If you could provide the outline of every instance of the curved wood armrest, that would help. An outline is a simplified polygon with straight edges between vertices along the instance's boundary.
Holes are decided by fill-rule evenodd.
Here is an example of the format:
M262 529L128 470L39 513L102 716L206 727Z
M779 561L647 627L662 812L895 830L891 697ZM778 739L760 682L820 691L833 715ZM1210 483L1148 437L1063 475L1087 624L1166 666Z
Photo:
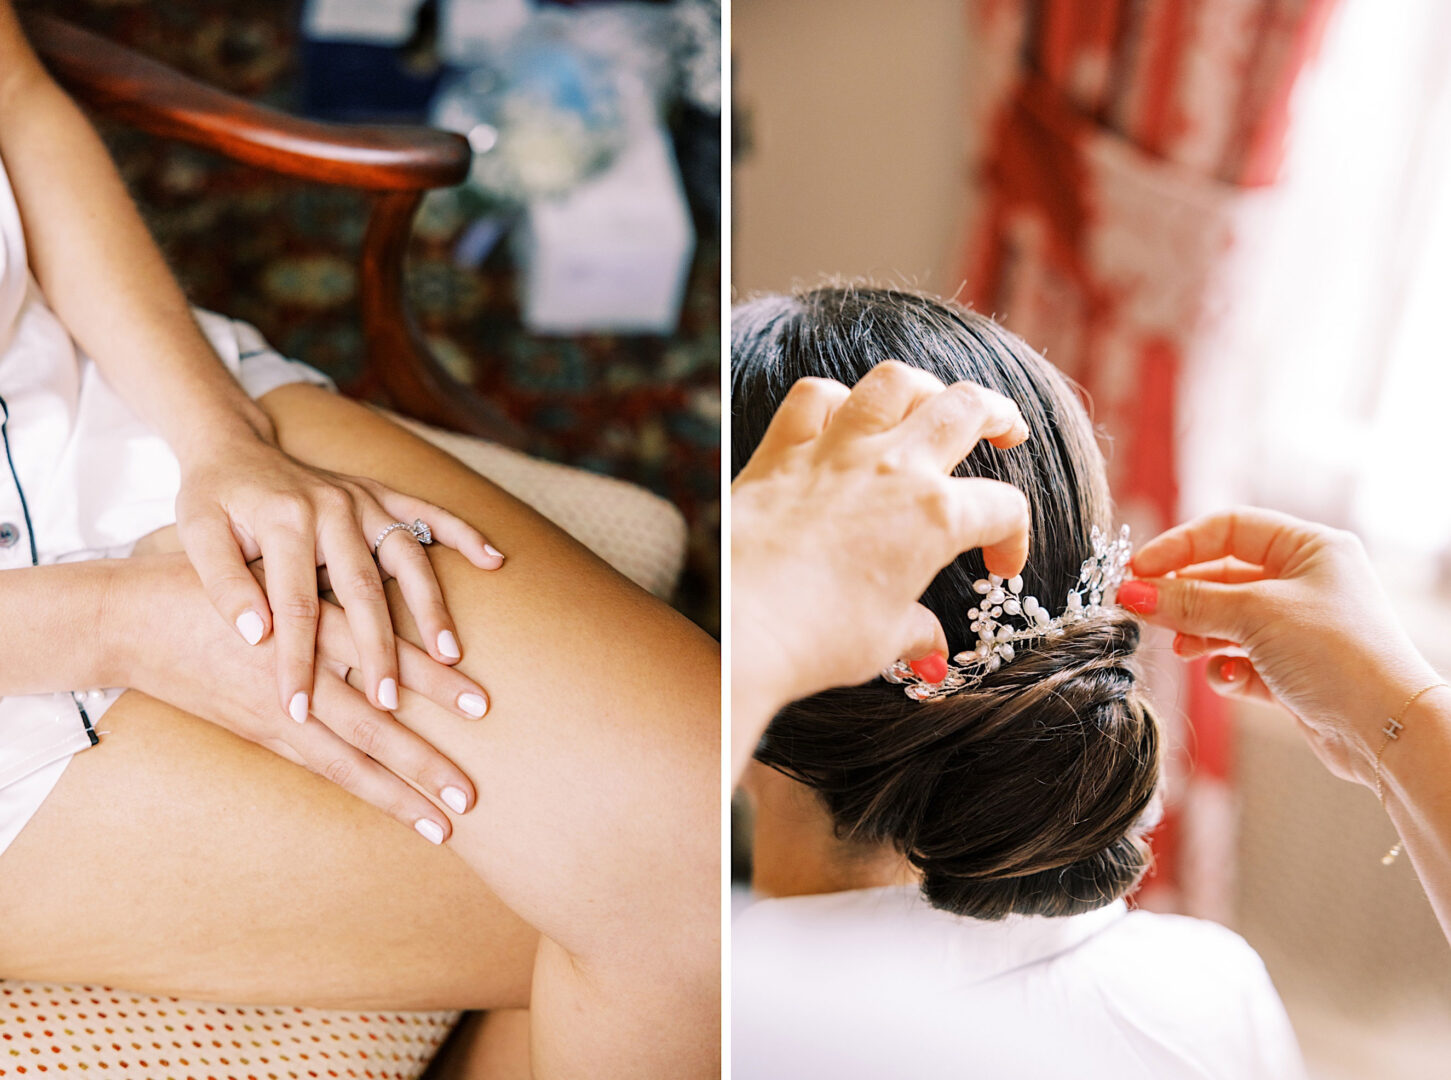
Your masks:
M216 89L53 16L30 13L23 20L28 37L57 80L96 111L144 131L209 149L243 162L302 179L372 190L420 191L457 184L467 175L472 154L466 140L457 134L420 126L363 126L303 120Z

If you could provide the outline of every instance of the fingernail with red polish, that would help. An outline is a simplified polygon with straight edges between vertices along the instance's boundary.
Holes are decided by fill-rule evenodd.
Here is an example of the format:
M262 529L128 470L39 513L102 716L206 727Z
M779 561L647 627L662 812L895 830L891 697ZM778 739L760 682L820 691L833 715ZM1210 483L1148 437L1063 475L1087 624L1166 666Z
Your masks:
M949 671L945 654L941 652L933 652L921 658L909 662L909 667L921 678L930 683L941 683Z
M1176 633L1172 645L1172 651L1176 654L1181 654L1183 644L1185 637L1183 633Z
M1226 682L1234 682L1239 678L1238 669L1235 659L1224 659L1219 666L1219 673L1222 680Z
M1157 606L1157 587L1151 583L1138 580L1130 580L1122 583L1119 587L1116 600L1120 606L1141 615L1153 614Z

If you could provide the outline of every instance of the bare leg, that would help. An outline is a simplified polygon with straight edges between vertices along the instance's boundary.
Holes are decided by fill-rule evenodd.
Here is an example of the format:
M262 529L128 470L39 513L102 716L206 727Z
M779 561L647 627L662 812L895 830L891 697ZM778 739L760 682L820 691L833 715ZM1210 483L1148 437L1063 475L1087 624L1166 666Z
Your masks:
M430 1067L425 1080L532 1080L529 1057L529 1016L527 1010L505 1009L466 1014Z
M480 525L510 558L503 571L484 575L447 551L433 553L445 594L459 625L465 668L489 690L494 706L483 722L465 723L405 694L400 716L466 769L479 791L478 807L456 820L448 851L435 850L398 824L269 753L134 693L123 696L102 724L113 733L73 762L53 796L0 862L0 970L19 977L92 979L143 990L317 1005L532 1006L535 1071L687 1076L712 1070L718 1045L719 660L713 643L512 498L365 409L308 387L285 387L264 399L291 453L326 467L371 476L438 502ZM534 957L532 992L522 994L526 954ZM545 935L535 954L531 925Z

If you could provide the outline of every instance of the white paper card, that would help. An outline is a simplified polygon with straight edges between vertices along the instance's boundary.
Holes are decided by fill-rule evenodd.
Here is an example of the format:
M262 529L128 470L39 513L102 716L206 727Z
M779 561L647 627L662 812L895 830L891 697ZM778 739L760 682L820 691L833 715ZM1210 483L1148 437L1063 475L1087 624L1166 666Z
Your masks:
M528 329L540 334L568 334L601 330L669 335L676 329L696 237L668 135L654 119L633 125L631 142L609 168L561 199L532 201L514 239L522 276L523 320Z
M401 45L412 36L417 12L422 0L306 0L302 21L303 35L312 41L341 41L385 45Z

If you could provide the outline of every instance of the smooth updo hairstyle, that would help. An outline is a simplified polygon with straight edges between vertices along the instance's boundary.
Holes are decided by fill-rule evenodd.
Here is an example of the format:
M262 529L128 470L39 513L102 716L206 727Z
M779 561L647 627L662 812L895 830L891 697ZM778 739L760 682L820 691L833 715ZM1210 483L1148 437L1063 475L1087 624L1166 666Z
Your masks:
M1143 837L1159 777L1159 723L1138 689L1133 659L1140 637L1139 621L1124 611L1072 625L1062 636L1029 646L981 684L936 701L917 703L883 679L798 700L773 718L755 758L818 791L843 841L895 845L920 873L923 893L932 906L985 920L1020 913L1062 917L1100 908L1130 892L1148 868L1150 855ZM851 386L882 360L895 359L929 371L946 383L968 379L1015 400L1032 432L1028 442L1006 451L981 442L955 473L996 478L1024 490L1031 508L1031 542L1024 587L1058 616L1091 549L1090 529L1113 524L1104 465L1086 412L1066 378L1022 341L989 319L950 302L896 289L827 287L791 295L766 295L737 305L732 312L732 472L749 460L789 387L803 376L827 377ZM967 611L976 601L971 582L986 575L980 551L962 555L937 576L921 599L940 618L953 653L977 644Z

